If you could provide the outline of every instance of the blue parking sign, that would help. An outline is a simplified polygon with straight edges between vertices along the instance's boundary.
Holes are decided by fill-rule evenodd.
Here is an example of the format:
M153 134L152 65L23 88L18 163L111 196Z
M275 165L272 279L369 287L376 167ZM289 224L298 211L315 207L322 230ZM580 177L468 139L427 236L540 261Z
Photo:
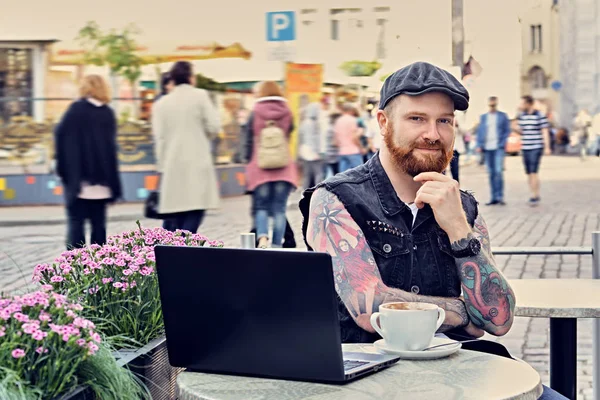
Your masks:
M294 11L283 11L279 12L270 12L266 13L267 41L291 41L295 40L295 15Z

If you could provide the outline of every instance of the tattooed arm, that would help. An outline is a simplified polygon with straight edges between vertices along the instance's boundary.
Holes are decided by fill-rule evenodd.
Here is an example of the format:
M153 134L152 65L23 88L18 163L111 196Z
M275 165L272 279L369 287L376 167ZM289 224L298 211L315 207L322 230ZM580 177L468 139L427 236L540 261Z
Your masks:
M471 257L460 258L455 261L459 270L466 307L470 318L474 325L493 335L500 336L506 334L510 329L513 323L515 303L515 294L501 272L497 269L495 260L491 252L488 231L483 217L478 215L471 233L467 234L465 238L452 242L452 248L464 248L471 237L479 240L481 244L481 249L478 255Z
M371 314L378 310L379 305L387 302L402 301L432 303L446 310L446 319L439 331L445 331L450 329L469 325L469 316L462 300L455 298L443 298L417 295L398 289L386 286L383 282L370 248L359 227L336 196L323 188L320 188L312 195L307 233L307 242L315 251L326 252L332 256L336 287L339 296L358 325L366 331L375 332L370 323ZM340 230L347 231L349 235L339 235Z

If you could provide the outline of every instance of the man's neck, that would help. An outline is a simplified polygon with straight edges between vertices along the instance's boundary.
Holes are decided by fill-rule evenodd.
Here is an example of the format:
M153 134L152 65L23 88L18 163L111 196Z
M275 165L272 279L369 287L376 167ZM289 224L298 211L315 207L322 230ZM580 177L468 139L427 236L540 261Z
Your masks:
M412 176L408 175L405 171L400 170L393 162L390 154L386 146L382 146L379 156L382 166L388 177L398 197L406 203L413 203L417 192L421 186L421 184L414 181Z

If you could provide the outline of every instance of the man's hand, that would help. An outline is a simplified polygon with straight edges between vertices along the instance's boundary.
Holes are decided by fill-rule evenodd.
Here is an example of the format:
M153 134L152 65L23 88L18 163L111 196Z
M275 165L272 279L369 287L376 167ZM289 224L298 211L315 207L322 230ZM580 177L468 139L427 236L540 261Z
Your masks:
M449 177L436 172L427 172L417 175L413 180L424 183L416 194L415 203L419 209L423 207L425 203L430 205L434 213L435 218L440 227L447 233L451 242L465 238L471 231L463 209L458 182Z
M544 155L551 155L551 149L549 148L545 148L544 151Z

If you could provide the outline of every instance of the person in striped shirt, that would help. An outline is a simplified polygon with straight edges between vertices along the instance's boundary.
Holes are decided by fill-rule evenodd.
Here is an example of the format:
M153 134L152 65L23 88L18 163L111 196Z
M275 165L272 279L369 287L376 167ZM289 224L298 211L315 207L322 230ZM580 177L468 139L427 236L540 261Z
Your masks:
M521 136L523 160L532 196L528 202L532 205L537 205L540 200L540 182L538 172L542 154L549 155L551 152L550 147L549 124L548 120L545 115L538 110L534 110L534 99L528 95L522 97L521 108L522 111L518 117L519 132Z

